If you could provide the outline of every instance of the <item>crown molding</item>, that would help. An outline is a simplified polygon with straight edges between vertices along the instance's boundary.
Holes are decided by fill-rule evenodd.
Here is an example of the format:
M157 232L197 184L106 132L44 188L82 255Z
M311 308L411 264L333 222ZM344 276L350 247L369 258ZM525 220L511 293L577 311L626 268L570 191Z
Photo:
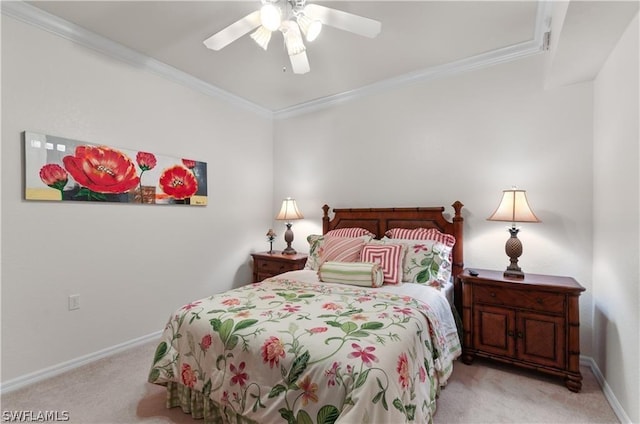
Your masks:
M457 61L424 69L381 81L353 90L303 103L287 108L274 111L274 118L279 119L287 118L311 112L359 98L371 95L410 84L446 77L497 64L536 54L541 52L541 48L535 40L532 40Z
M505 47L467 58L437 66L431 67L384 80L353 90L299 104L289 107L274 111L274 119L282 119L292 117L319 110L331 106L340 104L354 99L371 95L413 83L441 78L522 58L544 52L544 34L550 30L551 0L539 0L537 9L534 36L532 40Z
M233 105L253 112L264 117L272 118L272 111L206 82L178 69L136 51L42 10L22 1L1 1L0 5L2 14L34 26L58 36L92 49L129 64L139 69L143 69L156 74L205 94L225 101Z
M144 69L205 94L225 101L233 105L253 112L264 117L276 119L283 119L308 113L413 83L441 78L518 59L543 52L544 36L550 29L551 0L539 0L538 4L534 34L532 40L509 46L457 61L416 71L368 85L357 89L317 99L274 111L263 107L159 61L85 29L81 27L21 1L0 1L1 13L115 58L139 68Z

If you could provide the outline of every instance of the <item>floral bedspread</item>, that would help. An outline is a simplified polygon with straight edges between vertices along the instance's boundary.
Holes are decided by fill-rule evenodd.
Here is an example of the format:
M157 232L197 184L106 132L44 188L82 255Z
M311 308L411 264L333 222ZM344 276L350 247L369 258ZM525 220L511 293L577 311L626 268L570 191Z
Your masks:
M441 332L437 316L429 306L411 297L356 286L315 284L283 278L274 278L186 304L170 317L155 353L148 382L198 393L217 409L217 421L271 423L376 423L431 422L437 395L452 371L453 361L460 353L460 343L456 334Z

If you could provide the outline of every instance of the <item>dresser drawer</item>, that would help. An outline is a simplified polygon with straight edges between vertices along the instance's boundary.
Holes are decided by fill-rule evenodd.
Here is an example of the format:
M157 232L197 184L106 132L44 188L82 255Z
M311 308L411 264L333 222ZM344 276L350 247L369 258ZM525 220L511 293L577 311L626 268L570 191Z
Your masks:
M272 277L285 272L303 269L307 259L307 254L300 254L286 255L279 252L260 252L251 254L254 260L253 267L253 281L256 282Z
M275 261L259 260L259 258L256 262L256 271L262 274L268 274L273 275L282 273L294 269L293 264Z
M473 291L473 298L475 303L480 303L521 308L559 314L563 313L565 309L565 296L562 294L531 290L505 290L496 286L474 286Z
M276 274L270 273L257 273L255 279L256 282L259 282L272 277L276 276Z

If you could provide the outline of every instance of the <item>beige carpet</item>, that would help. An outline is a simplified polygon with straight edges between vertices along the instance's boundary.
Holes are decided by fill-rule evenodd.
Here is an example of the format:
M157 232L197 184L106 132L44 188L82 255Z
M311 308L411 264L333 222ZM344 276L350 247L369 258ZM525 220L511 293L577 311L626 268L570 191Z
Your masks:
M468 366L458 361L454 367L454 372L448 384L441 392L434 421L435 424L458 423L620 423L606 399L590 368L582 366L583 386L580 393L572 393L564 386L563 379L486 360L476 360L473 365Z
M478 361L471 366L456 362L452 378L438 400L438 410L434 420L434 424L459 423L618 423L617 419L590 370L583 366L583 391L577 394L569 392L558 378L550 378L539 374L499 365L486 361ZM77 369L41 383L5 394L0 398L3 415L8 411L68 411L69 423L86 424L96 423L109 424L132 423L199 423L177 409L167 410L164 406L164 388L146 383L146 378L156 343L148 343Z

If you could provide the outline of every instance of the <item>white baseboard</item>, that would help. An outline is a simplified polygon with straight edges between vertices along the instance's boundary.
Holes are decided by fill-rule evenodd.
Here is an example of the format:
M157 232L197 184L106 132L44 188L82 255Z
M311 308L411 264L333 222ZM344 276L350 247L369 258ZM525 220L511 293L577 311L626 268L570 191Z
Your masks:
M632 421L622 406L618 401L615 395L608 384L594 359L590 357L581 355L580 360L581 364L589 367L593 373L596 379L601 387L606 398L616 415L622 424L632 424Z
M152 340L160 337L162 330L95 352L44 369L9 380L0 385L0 394L4 394L44 380L98 360L143 344Z

